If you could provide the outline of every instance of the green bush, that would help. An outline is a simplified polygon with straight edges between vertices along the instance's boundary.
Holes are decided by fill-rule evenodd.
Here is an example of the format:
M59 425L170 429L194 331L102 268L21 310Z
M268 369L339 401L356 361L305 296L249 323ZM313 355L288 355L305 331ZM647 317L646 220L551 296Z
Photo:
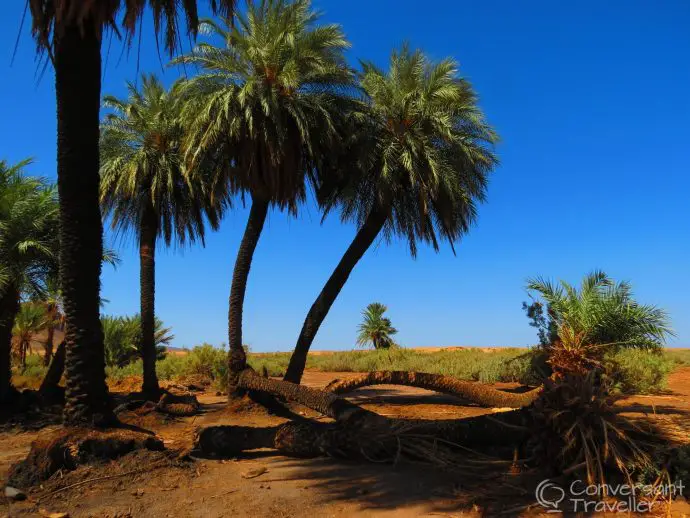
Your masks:
M45 375L47 371L47 367L44 365L42 357L37 355L27 355L26 362L26 367L23 371L17 370L18 373L27 378L36 378L42 380Z
M673 370L674 362L668 356L657 352L638 349L622 349L617 352L610 354L605 358L607 374L613 382L615 387L623 393L630 394L644 394L658 392L666 387L668 374Z

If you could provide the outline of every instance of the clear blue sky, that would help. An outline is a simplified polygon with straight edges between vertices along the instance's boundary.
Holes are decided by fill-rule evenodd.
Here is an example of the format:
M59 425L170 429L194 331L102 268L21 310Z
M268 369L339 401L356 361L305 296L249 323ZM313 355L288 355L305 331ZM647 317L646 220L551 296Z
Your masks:
M351 55L385 64L391 49L405 40L436 58L454 56L481 96L481 106L503 139L497 150L502 162L490 182L488 202L480 208L479 223L457 247L457 257L445 246L439 254L422 248L416 261L410 258L405 243L381 244L366 254L333 307L313 346L319 349L352 348L362 307L375 300L386 304L402 345L527 345L536 339L521 309L526 276L543 275L577 281L587 271L599 267L617 279L631 279L639 300L667 308L678 336L670 345L690 346L690 8L686 0L652 2L633 0L558 2L549 1L429 2L390 0L318 0L315 5L325 11L324 19L341 23L353 44ZM272 212L255 255L245 304L244 339L257 351L291 349L310 305L355 232L332 216L322 227L318 211L311 201L296 219ZM158 252L156 313L175 330L177 347L206 341L216 345L227 340L227 301L231 271L247 213L241 208L228 215L219 232L209 236L206 248L187 249L184 253ZM13 161L33 155L32 173L55 177L55 107L52 70L37 83L33 43L25 26L13 67L10 62L25 0L5 0L0 19L0 157ZM102 293L108 300L107 313L124 314L138 311L138 259L133 246L120 249L124 262L117 271L105 267ZM121 57L121 44L113 41L104 83L104 93L123 94L124 81L136 77L136 50ZM148 19L141 48L140 71L161 71ZM165 71L167 82L175 78L176 70Z

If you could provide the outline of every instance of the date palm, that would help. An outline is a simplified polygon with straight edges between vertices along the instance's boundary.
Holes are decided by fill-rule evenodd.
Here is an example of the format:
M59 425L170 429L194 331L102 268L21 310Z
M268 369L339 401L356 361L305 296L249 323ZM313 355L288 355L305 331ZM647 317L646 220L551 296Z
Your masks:
M390 319L384 316L387 309L386 305L376 302L368 305L362 313L363 317L363 322L359 326L359 331L357 341L357 345L364 346L370 343L377 349L387 349L395 345L391 335L397 334L397 329L392 326Z
M34 336L48 327L50 323L45 309L42 305L30 302L22 303L20 309L15 318L13 333L17 340L17 355L22 372L25 370L27 353L30 351L31 342Z
M153 75L143 75L140 88L129 82L127 100L106 95L103 105L114 111L106 116L101 128L101 204L104 214L110 216L113 229L120 233L134 235L139 246L140 276L141 351L143 362L143 393L157 401L160 392L155 367L156 356L155 335L155 252L159 239L166 246L204 241L206 221L212 229L217 229L225 203L225 195L214 190L203 170L196 174L193 184L185 172L182 153L184 131L179 114L179 85L174 85L169 92Z
M58 204L55 189L42 179L24 176L23 168L31 162L27 160L11 166L6 161L0 161L0 402L8 400L12 394L10 368L10 358L12 331L17 313L20 308L20 295L24 293L29 295L42 293L48 276L56 270L58 250Z
M33 33L41 50L48 55L55 69L58 130L57 174L60 203L60 282L65 304L66 328L66 401L64 416L66 424L92 424L97 421L111 422L115 419L109 408L105 378L103 336L99 318L99 298L102 249L102 226L99 202L99 115L101 97L101 45L104 32L109 29L119 33L117 20L120 15L125 33L130 42L147 5L152 7L155 31L164 33L165 48L172 54L178 43L179 14L186 16L188 33L195 37L198 24L197 2L172 0L27 0L33 19ZM233 10L235 0L209 0L213 11L228 14Z
M549 361L557 372L576 372L582 374L599 364L605 352L622 347L632 347L660 351L667 337L672 334L667 313L655 306L639 304L633 297L631 285L625 281L617 283L602 271L594 271L584 276L579 289L563 280L557 283L540 277L528 280L527 289L535 293L545 302L550 323L557 331L557 340L544 346L550 357Z
M352 74L346 65L343 52L349 45L338 25L317 25L318 14L311 10L309 1L264 0L259 3L248 3L247 12L221 24L211 21L205 21L202 31L223 42L222 46L202 43L190 54L177 59L177 63L198 66L202 73L188 82L187 90L192 101L187 106L192 128L190 158L194 163L209 152L220 158L218 174L227 179L231 191L245 193L251 202L250 212L235 264L229 300L229 339L230 385L234 387L237 374L246 367L246 358L242 345L242 309L251 262L270 206L295 212L305 195L307 183L316 180L320 158L328 154L335 144L338 122L350 100L345 94L352 83Z
M366 95L367 109L356 121L348 151L339 163L336 159L335 168L359 172L334 185L325 184L319 195L326 215L337 206L344 221L356 221L359 227L357 234L308 312L284 379L299 384L306 362L307 354L319 328L356 264L381 233L387 239L397 236L406 237L412 256L416 255L418 241L427 242L437 251L441 240L447 240L451 245L469 230L476 218L476 204L484 200L488 174L497 163L490 146L498 139L477 105L477 98L468 81L458 77L458 65L451 59L431 63L420 51L411 52L406 46L392 54L387 72L369 63L363 63L361 86Z

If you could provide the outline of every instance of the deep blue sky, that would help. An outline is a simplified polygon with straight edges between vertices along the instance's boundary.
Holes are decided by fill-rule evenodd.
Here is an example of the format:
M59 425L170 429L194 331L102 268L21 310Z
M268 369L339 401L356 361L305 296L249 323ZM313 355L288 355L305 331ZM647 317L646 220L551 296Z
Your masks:
M375 300L386 304L402 345L526 345L536 341L521 308L526 276L543 275L577 281L587 271L600 267L615 278L632 280L639 301L661 305L669 311L677 336L670 344L690 346L690 175L690 3L684 0L652 2L634 0L559 2L548 1L430 2L390 0L320 0L314 4L325 11L324 20L340 22L353 44L351 55L385 64L391 49L406 40L435 58L454 56L480 95L482 108L503 139L497 150L502 162L490 182L488 202L480 208L479 223L457 247L457 257L445 246L439 254L424 248L413 261L403 242L371 248L355 270L316 339L315 349L341 349L353 346L362 307ZM332 217L322 226L317 208L310 202L296 219L272 212L256 253L247 292L244 337L254 350L287 350L292 347L311 303L354 234L354 228ZM175 346L226 342L228 282L247 212L238 208L227 217L218 233L210 235L205 249L158 253L156 313L175 330ZM13 66L10 62L25 0L6 0L0 19L0 156L14 162L29 155L37 159L30 172L55 177L55 107L52 70L37 82L33 43L25 26ZM124 263L115 271L105 267L102 294L110 301L105 311L117 314L138 312L138 260L133 245L120 249ZM112 42L103 93L122 94L125 80L136 77L136 50L120 59L121 44ZM145 23L139 70L161 72L149 22ZM166 81L173 80L178 71L166 70Z

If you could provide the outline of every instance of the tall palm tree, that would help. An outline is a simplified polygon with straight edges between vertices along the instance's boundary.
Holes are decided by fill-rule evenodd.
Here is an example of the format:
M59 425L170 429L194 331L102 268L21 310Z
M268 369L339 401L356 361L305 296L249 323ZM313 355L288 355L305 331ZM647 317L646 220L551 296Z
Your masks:
M368 305L362 313L363 317L363 322L359 326L359 331L357 341L357 345L364 346L370 343L377 349L387 349L395 344L391 336L397 333L397 329L392 326L390 319L383 315L388 310L386 305L376 302Z
M55 189L42 179L24 176L23 168L31 162L27 160L11 166L6 161L0 161L0 403L7 400L12 396L10 360L12 333L16 315L19 310L20 293L35 294L42 292L46 277L55 270L58 252L58 207Z
M93 424L96 419L105 423L114 419L108 402L103 355L103 339L99 316L99 298L102 249L102 226L99 202L99 115L101 97L101 46L103 34L108 28L117 33L117 16L123 11L122 25L130 42L148 4L152 7L155 32L163 31L165 47L172 55L178 44L178 14L186 15L188 34L196 35L198 24L197 2L193 0L121 0L99 1L69 0L27 0L33 19L33 33L41 50L49 56L55 69L58 130L57 174L60 203L60 239L63 245L60 249L60 281L65 303L66 327L66 360L67 382L64 415L66 424ZM213 11L228 15L232 12L235 0L209 0Z
M235 264L229 300L229 339L230 387L235 386L236 375L246 367L246 358L242 345L242 310L251 261L271 205L294 212L305 195L307 181L315 181L321 156L326 156L335 144L339 118L351 101L345 94L352 84L352 74L346 65L343 52L349 46L338 24L317 25L318 13L312 12L309 0L266 0L256 4L249 2L245 15L236 14L234 20L226 19L224 25L207 20L202 27L203 32L223 41L224 46L201 43L191 54L178 59L176 63L196 65L202 72L187 85L191 98L198 101L189 103L187 109L192 118L191 161L196 161L208 151L223 159L217 170L229 183L232 192L246 192L251 201L250 212Z
M412 52L405 46L399 51L393 52L387 73L369 63L362 64L361 85L367 97L368 112L358 119L358 126L340 168L360 171L342 184L331 187L327 183L320 194L325 214L340 206L342 220L356 220L360 229L311 307L304 323L285 376L286 381L299 383L306 363L307 354L319 328L356 264L381 232L387 239L398 235L407 238L412 256L416 255L418 241L430 243L436 251L442 238L452 244L469 230L476 217L476 203L484 200L488 174L497 162L490 148L497 138L478 108L476 96L468 82L458 77L457 64L449 58L433 64L419 51Z
M50 323L45 309L42 305L30 302L22 303L20 309L15 318L13 333L17 340L17 354L22 371L26 369L26 360L27 354L30 350L31 342L34 336L48 327Z
M155 254L158 238L166 245L191 243L198 239L203 243L206 221L215 230L218 226L225 203L225 194L220 191L226 183L207 181L203 170L196 173L193 184L184 170L182 151L184 131L179 114L179 85L175 85L168 92L154 75L143 75L141 88L128 82L129 97L125 100L106 95L104 105L114 111L105 117L101 130L101 205L105 215L111 216L112 228L119 232L136 236L139 248L140 276L141 351L143 360L143 393L156 400L160 392L155 367L156 356L155 335Z

